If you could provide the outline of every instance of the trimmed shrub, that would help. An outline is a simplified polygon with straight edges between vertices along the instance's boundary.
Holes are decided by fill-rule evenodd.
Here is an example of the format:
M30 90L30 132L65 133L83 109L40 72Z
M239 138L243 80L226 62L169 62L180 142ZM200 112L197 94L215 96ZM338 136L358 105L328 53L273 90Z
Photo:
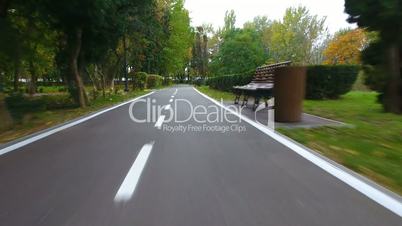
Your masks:
M146 85L147 83L147 88L156 88L161 86L163 82L163 77L158 75L152 75L152 74L147 76L147 80Z
M78 107L68 95L50 95L35 97L31 97L25 96L21 94L15 94L5 98L5 102L12 116L16 121L20 121L25 114L50 110L64 109Z
M202 86L206 84L206 79L204 78L198 77L200 78L196 78L191 82L195 85L198 86Z
M132 75L133 81L133 88L136 89L142 90L146 88L145 87L147 82L147 73L143 72L137 72Z
M308 66L307 69L306 96L307 99L336 99L350 91L357 78L360 67L353 65L318 65L314 66Z
M248 72L240 74L228 75L212 77L208 78L207 82L208 83L206 84L215 89L226 91L231 91L233 87L233 86L244 85L250 83L254 75L255 70Z
M163 85L165 86L169 86L173 84L174 82L172 78L170 77L163 77Z

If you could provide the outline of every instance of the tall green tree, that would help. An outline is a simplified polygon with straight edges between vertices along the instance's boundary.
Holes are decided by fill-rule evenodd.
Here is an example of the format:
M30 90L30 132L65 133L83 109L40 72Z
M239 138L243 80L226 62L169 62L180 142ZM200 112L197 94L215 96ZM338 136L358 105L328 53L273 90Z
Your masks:
M192 68L196 71L197 75L202 75L200 76L205 77L207 73L208 62L209 58L208 41L207 31L201 26L200 26L196 28L194 42L192 50L192 60L191 64Z
M221 75L247 72L254 69L258 66L262 65L265 61L267 57L266 53L262 44L259 34L255 30L251 29L236 29L232 31L225 34L222 44L220 45L218 53L212 57L211 66L212 71L216 75Z
M362 59L366 65L367 83L373 88L380 93L379 99L382 103L386 111L401 114L402 110L402 45L402 2L399 0L369 0L365 1L353 0L345 0L345 10L349 15L348 21L352 23L357 23L359 27L365 28L370 31L377 31L379 35L379 39L371 44L363 53Z
M115 46L119 38L127 31L128 25L132 20L150 1L130 0L62 0L58 1L42 0L39 4L42 14L48 17L54 28L60 30L65 36L65 44L61 49L62 54L64 54L67 61L66 67L66 79L69 83L70 91L79 103L81 107L85 107L88 103L82 77L88 62L99 61L102 55L106 53L111 46Z
M314 49L319 43L327 32L325 25L326 18L320 18L316 15L311 15L309 11L306 7L300 6L296 8L290 7L286 11L282 21L273 21L269 47L270 57L275 61L281 61L290 60L298 64L310 64L313 60Z
M193 42L190 23L189 13L184 7L184 0L174 0L171 4L171 10L169 14L169 38L163 52L163 57L167 73L170 74L175 74L184 72L184 68L188 65L191 55L192 40Z

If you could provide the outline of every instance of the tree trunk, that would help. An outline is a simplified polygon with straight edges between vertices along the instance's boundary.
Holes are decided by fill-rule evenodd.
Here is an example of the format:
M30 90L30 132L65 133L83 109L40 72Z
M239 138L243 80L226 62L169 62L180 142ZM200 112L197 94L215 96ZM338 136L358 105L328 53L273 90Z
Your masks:
M29 68L31 76L30 81L28 87L29 94L32 95L36 93L37 92L37 88L36 81L37 83L37 78L33 62L32 63L32 59L29 63Z
M389 56L388 63L388 72L390 76L390 79L387 86L384 102L384 106L386 111L398 114L402 114L402 86L401 69L400 60L401 60L399 48L398 44L394 44L389 47L389 51L388 56Z
M11 128L13 124L13 120L5 103L4 98L5 97L4 94L0 93L0 116L1 120L0 127L0 131L5 131Z
M3 72L0 68L0 95L4 92L4 88L5 84L4 85L5 79L5 72Z
M70 37L70 41L71 49L69 60L69 70L70 76L74 79L77 90L77 96L80 107L84 108L87 105L85 89L79 72L78 63L78 59L80 54L82 41L82 28L76 28L72 33L72 37Z
M6 17L9 3L10 3L10 0L0 0L0 17L4 17L2 18Z
M14 92L18 92L19 86L19 81L20 67L20 63L19 59L17 59L14 64L14 71L13 86Z

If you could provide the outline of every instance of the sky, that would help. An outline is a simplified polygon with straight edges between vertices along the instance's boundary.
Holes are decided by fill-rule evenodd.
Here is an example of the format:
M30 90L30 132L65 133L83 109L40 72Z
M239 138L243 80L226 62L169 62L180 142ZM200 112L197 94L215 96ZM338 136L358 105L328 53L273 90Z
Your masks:
M250 21L256 16L267 16L269 19L274 20L282 19L286 9L291 6L296 7L300 5L305 6L309 9L312 14L319 15L320 17L325 16L327 17L326 24L330 32L333 33L342 28L351 27L356 27L346 22L347 16L344 12L344 0L186 0L185 6L190 12L190 16L192 20L192 26L198 26L207 23L213 24L214 28L222 27L226 10L234 10L237 18L236 25L238 27L242 27L245 22Z

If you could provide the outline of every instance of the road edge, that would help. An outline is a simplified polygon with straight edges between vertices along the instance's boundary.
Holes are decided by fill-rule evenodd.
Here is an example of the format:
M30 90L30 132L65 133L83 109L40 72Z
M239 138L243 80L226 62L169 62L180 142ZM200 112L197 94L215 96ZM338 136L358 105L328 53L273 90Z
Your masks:
M338 179L364 195L387 209L399 216L402 217L402 206L401 197L378 184L363 176L354 172L339 164L306 147L303 145L283 135L269 129L263 125L253 121L245 116L241 115L220 103L214 99L203 93L194 87L192 88L202 96L222 108L233 114L278 142L287 147L302 157Z
M85 116L80 117L44 130L35 133L18 139L5 144L3 147L0 147L0 157L3 155L13 151L29 144L37 141L59 132L87 121L107 112L114 110L125 105L153 94L156 91L153 91L143 95L124 102L98 111Z

